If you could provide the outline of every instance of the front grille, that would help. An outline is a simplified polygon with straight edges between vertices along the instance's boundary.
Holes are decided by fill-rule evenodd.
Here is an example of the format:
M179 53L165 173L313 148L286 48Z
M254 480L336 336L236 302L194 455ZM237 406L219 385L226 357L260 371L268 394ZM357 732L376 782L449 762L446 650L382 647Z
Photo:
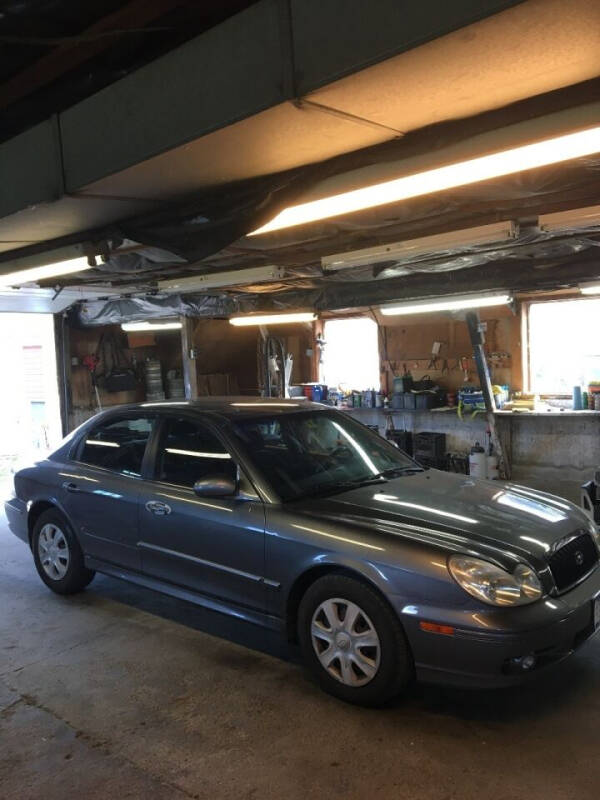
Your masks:
M599 558L597 548L590 534L583 532L557 550L549 559L549 564L558 592L563 592L573 586L582 578L593 569Z

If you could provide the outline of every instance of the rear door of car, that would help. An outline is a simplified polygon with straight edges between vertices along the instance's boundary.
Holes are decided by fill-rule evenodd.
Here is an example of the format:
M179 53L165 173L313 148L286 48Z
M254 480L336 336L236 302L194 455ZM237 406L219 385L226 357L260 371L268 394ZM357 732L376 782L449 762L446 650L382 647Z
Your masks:
M197 497L192 488L196 481L211 474L220 474L234 477L240 471L234 457L215 428L205 418L171 415L165 415L156 433L152 469L149 479L143 482L140 498L140 544L143 572L149 576L227 602L261 611L265 608L264 560L264 509L262 501L242 473L243 497Z
M75 527L86 555L139 572L140 568L138 517L138 502L141 488L143 467L156 416L142 413L131 413L120 416L112 416L89 429L77 444L71 461L61 466L59 473L61 500L71 522Z

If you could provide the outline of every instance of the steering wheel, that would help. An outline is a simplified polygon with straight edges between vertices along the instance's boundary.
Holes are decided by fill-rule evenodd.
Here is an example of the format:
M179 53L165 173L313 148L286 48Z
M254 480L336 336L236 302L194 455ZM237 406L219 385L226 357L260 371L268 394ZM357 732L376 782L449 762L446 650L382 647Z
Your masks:
M353 452L349 446L343 444L338 446L328 454L329 459L330 458L346 460L353 455Z

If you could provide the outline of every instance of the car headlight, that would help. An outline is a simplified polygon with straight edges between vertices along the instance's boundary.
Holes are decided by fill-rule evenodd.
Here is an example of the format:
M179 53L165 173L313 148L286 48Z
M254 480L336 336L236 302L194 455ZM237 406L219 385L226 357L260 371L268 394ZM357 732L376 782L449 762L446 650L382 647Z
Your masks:
M522 563L517 565L514 572L510 573L494 564L481 559L458 555L454 555L449 558L448 567L451 575L464 590L477 599L494 606L511 606L528 604L538 600L543 594L542 586L536 573L528 566Z

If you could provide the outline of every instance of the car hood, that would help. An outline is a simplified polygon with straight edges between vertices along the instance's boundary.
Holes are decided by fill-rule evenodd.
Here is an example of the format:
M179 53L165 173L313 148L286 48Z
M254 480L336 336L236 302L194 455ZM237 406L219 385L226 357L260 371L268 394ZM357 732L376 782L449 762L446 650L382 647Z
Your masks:
M324 498L308 499L299 503L297 509L312 516L361 525L381 531L422 539L428 535L438 542L446 540L455 547L457 542L480 543L486 546L533 556L537 560L543 559L557 541L581 528L587 528L587 518L582 511L566 500L510 483L482 480L467 476L433 470L427 470L390 480L379 485L367 485Z

